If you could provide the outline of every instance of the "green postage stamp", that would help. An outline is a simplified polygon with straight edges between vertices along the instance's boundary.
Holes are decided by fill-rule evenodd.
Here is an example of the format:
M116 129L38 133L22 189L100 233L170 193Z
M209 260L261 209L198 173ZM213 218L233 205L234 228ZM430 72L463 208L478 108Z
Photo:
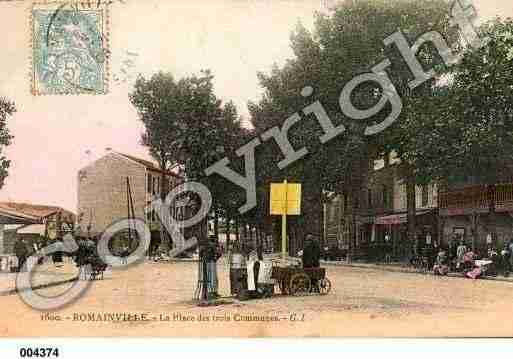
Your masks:
M108 90L109 60L108 19L108 5L100 2L88 3L53 2L49 3L35 3L31 10L32 64L32 94L37 95L84 94L105 94Z

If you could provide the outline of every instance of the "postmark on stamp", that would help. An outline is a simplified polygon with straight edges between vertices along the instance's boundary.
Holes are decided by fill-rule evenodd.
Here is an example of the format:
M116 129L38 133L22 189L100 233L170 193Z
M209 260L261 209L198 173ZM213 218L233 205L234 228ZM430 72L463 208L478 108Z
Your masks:
M97 2L94 7L87 3L56 2L34 3L31 12L32 58L31 76L32 80L32 94L37 95L83 94L106 94L108 90L109 66L109 24L108 3Z

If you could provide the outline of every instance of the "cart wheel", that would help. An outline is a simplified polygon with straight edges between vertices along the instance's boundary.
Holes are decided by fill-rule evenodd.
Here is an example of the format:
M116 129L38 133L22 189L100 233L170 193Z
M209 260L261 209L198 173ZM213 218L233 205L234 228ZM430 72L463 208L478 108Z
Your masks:
M301 295L308 294L310 291L311 287L311 283L310 279L308 275L304 273L299 273L294 275L293 275L291 279L290 280L290 287L289 285L291 295Z
M331 290L331 284L330 280L326 277L325 277L318 282L319 289L319 293L322 295L324 295L328 294Z

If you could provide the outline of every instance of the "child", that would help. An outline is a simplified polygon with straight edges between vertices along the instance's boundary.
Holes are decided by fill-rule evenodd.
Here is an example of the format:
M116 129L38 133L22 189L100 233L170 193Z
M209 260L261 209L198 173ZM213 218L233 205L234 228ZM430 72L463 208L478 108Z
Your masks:
M447 264L447 259L448 261L447 255L445 251L441 249L438 253L433 270L435 275L443 275L441 276L447 275L449 271L449 267Z

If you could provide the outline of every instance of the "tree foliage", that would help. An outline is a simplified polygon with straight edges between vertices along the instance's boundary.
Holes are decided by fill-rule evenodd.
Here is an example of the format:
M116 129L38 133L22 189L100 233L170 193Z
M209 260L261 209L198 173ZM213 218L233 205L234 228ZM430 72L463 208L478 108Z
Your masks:
M513 137L513 73L511 65L513 58L513 21L496 19L483 25L481 29L482 37L489 37L487 44L478 50L469 49L459 64L453 68L444 84L436 88L429 94L416 99L409 104L410 108L409 115L402 123L404 136L401 142L404 157L416 167L418 181L425 182L440 180L451 183L466 181L472 181L482 183L492 183L513 177L512 159Z
M346 83L361 73L368 72L375 65L388 58L392 63L387 72L402 96L412 96L406 90L408 81L413 77L400 54L393 46L384 46L383 39L400 29L412 44L418 36L428 31L437 30L449 39L454 38L449 26L449 2L444 0L425 1L417 0L361 0L341 2L330 14L317 14L314 30L310 32L299 24L291 37L291 45L294 55L282 68L275 66L269 74L259 74L260 84L266 90L259 102L249 104L253 124L258 133L281 123L289 116L296 112L303 116L301 109L317 100L321 102L335 125L345 124L346 132L326 144L321 144L318 139L323 133L311 114L290 131L291 141L296 149L307 146L309 155L283 171L279 171L274 164L282 158L276 147L259 157L265 171L261 172L274 179L286 177L301 181L306 195L314 194L310 201L305 201L305 227L319 234L322 190L337 191L345 190L356 196L354 203L358 202L358 196L368 168L369 159L377 152L389 150L387 146L390 135L364 136L365 127L381 121L391 110L387 107L368 121L356 121L346 117L341 112L339 102L340 94ZM381 98L382 89L372 83L363 83L353 94L352 100L355 107L370 108ZM419 56L424 64L440 67L440 60L429 46L422 46ZM314 88L313 96L305 98L300 94L305 85ZM424 86L429 87L432 81Z

